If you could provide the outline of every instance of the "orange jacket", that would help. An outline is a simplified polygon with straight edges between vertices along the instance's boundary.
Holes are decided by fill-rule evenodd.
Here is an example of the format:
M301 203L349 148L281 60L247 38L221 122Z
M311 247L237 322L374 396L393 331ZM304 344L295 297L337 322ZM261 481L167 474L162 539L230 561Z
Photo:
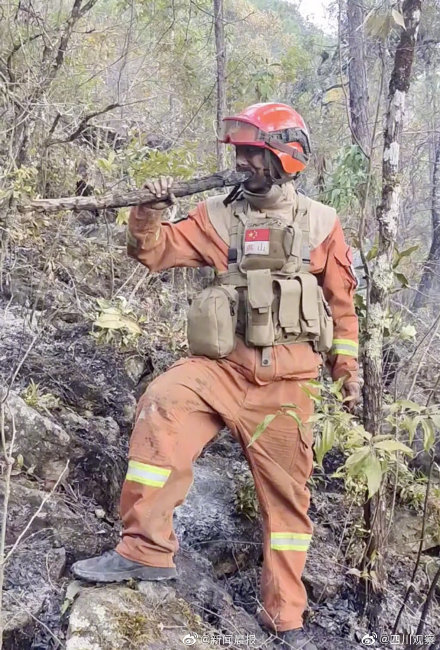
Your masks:
M208 215L207 202L203 200L191 211L186 219L173 223L161 221L161 213L156 214L148 208L140 206L131 209L127 234L128 254L155 272L174 267L191 267L210 266L220 271L227 271L228 246L215 229ZM311 271L317 275L325 296L331 308L334 322L334 338L333 347L327 361L334 380L345 377L347 381L357 381L358 323L353 300L356 280L351 267L352 259L350 247L346 243L339 219L335 217L333 221L322 224L311 224L313 247L311 251ZM274 346L272 366L262 367L258 357L259 351L246 346L239 338L235 351L226 360L230 363L236 364L249 379L261 385L282 378L308 379L317 376L321 358L308 343Z

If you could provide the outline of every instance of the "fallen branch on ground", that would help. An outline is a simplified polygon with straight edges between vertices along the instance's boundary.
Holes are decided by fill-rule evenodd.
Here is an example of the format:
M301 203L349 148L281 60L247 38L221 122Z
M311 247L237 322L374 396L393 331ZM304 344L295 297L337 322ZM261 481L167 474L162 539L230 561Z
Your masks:
M112 192L99 196L77 196L54 199L36 199L25 205L16 206L20 212L55 212L61 210L96 210L112 208L119 208L152 202L158 199L146 189L141 189L124 192ZM183 197L213 189L241 184L247 178L249 174L231 171L224 171L205 177L188 181L176 181L171 189L176 197Z

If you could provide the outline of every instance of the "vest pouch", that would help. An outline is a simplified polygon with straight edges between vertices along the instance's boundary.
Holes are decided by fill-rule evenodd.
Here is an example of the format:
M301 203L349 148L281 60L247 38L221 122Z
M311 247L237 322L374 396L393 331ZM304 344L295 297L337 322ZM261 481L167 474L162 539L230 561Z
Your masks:
M319 304L318 285L316 276L309 274L299 274L296 276L302 285L301 298L301 308L300 317L301 331L302 335L306 335L311 340L315 338L318 339L320 335Z
M235 332L237 323L238 301L238 292L234 287L226 286L212 286L201 291L193 300L188 313L188 341L191 354L198 356L206 356L213 359L217 359L228 356L233 350L235 346Z
M259 270L252 270L247 272L248 288L247 292L246 313L246 343L253 346L264 347L272 346L274 343L274 329L272 315L273 292L271 272L268 268Z
M297 273L300 269L302 261L302 253L303 241L302 232L298 225L295 223L288 226L285 233L284 246L286 254L286 263L282 270L285 273Z
M297 278L289 279L276 281L279 287L279 300L278 319L281 330L281 334L282 338L289 338L293 335L301 335L301 330L300 317L302 285Z
M317 351L325 353L329 352L332 346L333 338L333 320L330 307L324 297L321 287L318 287L319 298L319 309L320 331L320 335L317 344Z

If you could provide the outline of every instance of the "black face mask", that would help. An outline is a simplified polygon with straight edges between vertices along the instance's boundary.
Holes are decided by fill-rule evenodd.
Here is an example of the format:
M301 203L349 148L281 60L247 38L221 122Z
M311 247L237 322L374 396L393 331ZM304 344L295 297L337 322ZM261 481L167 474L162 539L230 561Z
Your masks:
M278 157L269 150L265 148L264 152L265 164L264 175L265 173L265 183L259 191L253 194L266 195L274 185L279 185L296 180L300 173L290 174L286 174ZM235 200L242 198L243 192L247 192L246 183L235 186L232 190L226 197L223 202L226 207Z

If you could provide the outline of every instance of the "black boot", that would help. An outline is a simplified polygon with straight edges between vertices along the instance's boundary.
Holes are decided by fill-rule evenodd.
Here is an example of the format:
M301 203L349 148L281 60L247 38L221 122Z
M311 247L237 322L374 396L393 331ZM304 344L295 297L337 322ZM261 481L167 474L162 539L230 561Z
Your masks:
M106 552L100 556L76 562L71 567L72 572L76 577L86 581L107 583L110 582L119 582L131 579L137 579L149 581L167 580L178 576L175 568L159 567L150 567L125 558L120 555L115 550Z
M317 650L317 647L309 640L304 632L303 628L299 628L277 633L278 637L283 640L280 646L280 650Z

